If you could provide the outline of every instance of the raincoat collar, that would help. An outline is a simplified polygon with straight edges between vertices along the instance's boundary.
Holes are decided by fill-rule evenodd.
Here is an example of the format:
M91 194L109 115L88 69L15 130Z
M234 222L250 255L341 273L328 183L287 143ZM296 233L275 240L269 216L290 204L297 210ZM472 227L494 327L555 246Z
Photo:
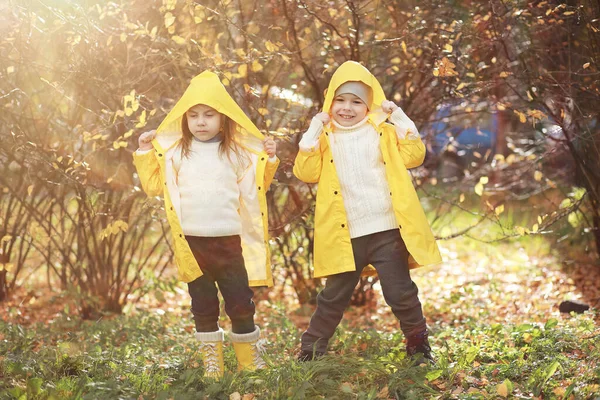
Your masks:
M368 115L370 120L377 126L386 120L388 116L381 108L381 104L386 98L383 90L379 82L370 72L367 68L355 61L346 61L335 71L330 81L325 97L323 108L323 112L329 113L336 90L344 83L350 81L359 81L370 87L373 93L373 99L371 109Z
M170 148L176 144L182 136L181 124L187 110L197 104L204 104L227 116L237 124L235 141L247 149L259 153L262 149L263 135L247 116L227 91L216 74L210 71L205 71L192 79L188 87L182 96L158 127L154 144L165 150Z

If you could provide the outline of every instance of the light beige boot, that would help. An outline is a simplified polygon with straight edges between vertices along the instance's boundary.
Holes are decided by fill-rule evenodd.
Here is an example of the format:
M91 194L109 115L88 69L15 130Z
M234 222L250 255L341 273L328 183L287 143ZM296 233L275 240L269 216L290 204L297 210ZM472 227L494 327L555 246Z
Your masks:
M260 330L258 326L255 326L255 330L253 332L244 334L238 334L231 332L230 337L233 344L237 360L238 360L238 370L246 370L253 371L259 369L263 369L267 367L261 355L265 353L264 345L266 341L264 339L260 339Z
M214 332L196 332L195 337L200 343L200 351L202 355L205 372L205 376L211 378L218 379L222 377L224 372L223 344L224 338L224 332L220 327L219 330Z

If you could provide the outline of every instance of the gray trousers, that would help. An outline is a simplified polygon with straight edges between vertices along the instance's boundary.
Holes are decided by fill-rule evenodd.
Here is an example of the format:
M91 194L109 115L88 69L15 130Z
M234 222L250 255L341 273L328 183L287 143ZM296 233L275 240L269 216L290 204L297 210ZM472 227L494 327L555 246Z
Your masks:
M310 321L309 327L303 334L301 340L301 350L309 351L326 352L329 339L332 337L343 316L344 311L347 307L358 282L362 271L369 264L373 265L377 271L386 303L390 306L394 314L400 322L401 329L407 337L426 331L426 323L418 296L418 289L416 285L411 279L408 266L408 251L398 229L394 229L351 239L356 271L347 272L334 275L328 277L324 288L317 296L317 307Z

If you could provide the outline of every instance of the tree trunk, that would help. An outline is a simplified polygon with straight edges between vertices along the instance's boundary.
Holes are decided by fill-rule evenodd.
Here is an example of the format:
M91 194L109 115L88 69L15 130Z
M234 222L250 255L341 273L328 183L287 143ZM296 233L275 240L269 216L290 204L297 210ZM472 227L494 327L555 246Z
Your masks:
M5 254L0 254L0 302L1 302L7 299L8 295L7 272L6 266L9 260L9 256Z

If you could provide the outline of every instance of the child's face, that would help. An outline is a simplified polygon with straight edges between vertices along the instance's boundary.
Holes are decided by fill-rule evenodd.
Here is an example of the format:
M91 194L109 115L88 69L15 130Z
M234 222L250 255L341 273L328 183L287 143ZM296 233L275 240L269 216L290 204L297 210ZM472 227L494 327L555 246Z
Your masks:
M198 139L202 141L210 140L218 134L221 128L221 125L223 121L223 115L207 105L199 104L190 108L186 113L188 127L191 133Z
M337 123L343 126L351 126L361 121L366 117L368 110L367 106L360 98L353 94L349 93L345 93L337 96L334 99L330 111L333 118Z

